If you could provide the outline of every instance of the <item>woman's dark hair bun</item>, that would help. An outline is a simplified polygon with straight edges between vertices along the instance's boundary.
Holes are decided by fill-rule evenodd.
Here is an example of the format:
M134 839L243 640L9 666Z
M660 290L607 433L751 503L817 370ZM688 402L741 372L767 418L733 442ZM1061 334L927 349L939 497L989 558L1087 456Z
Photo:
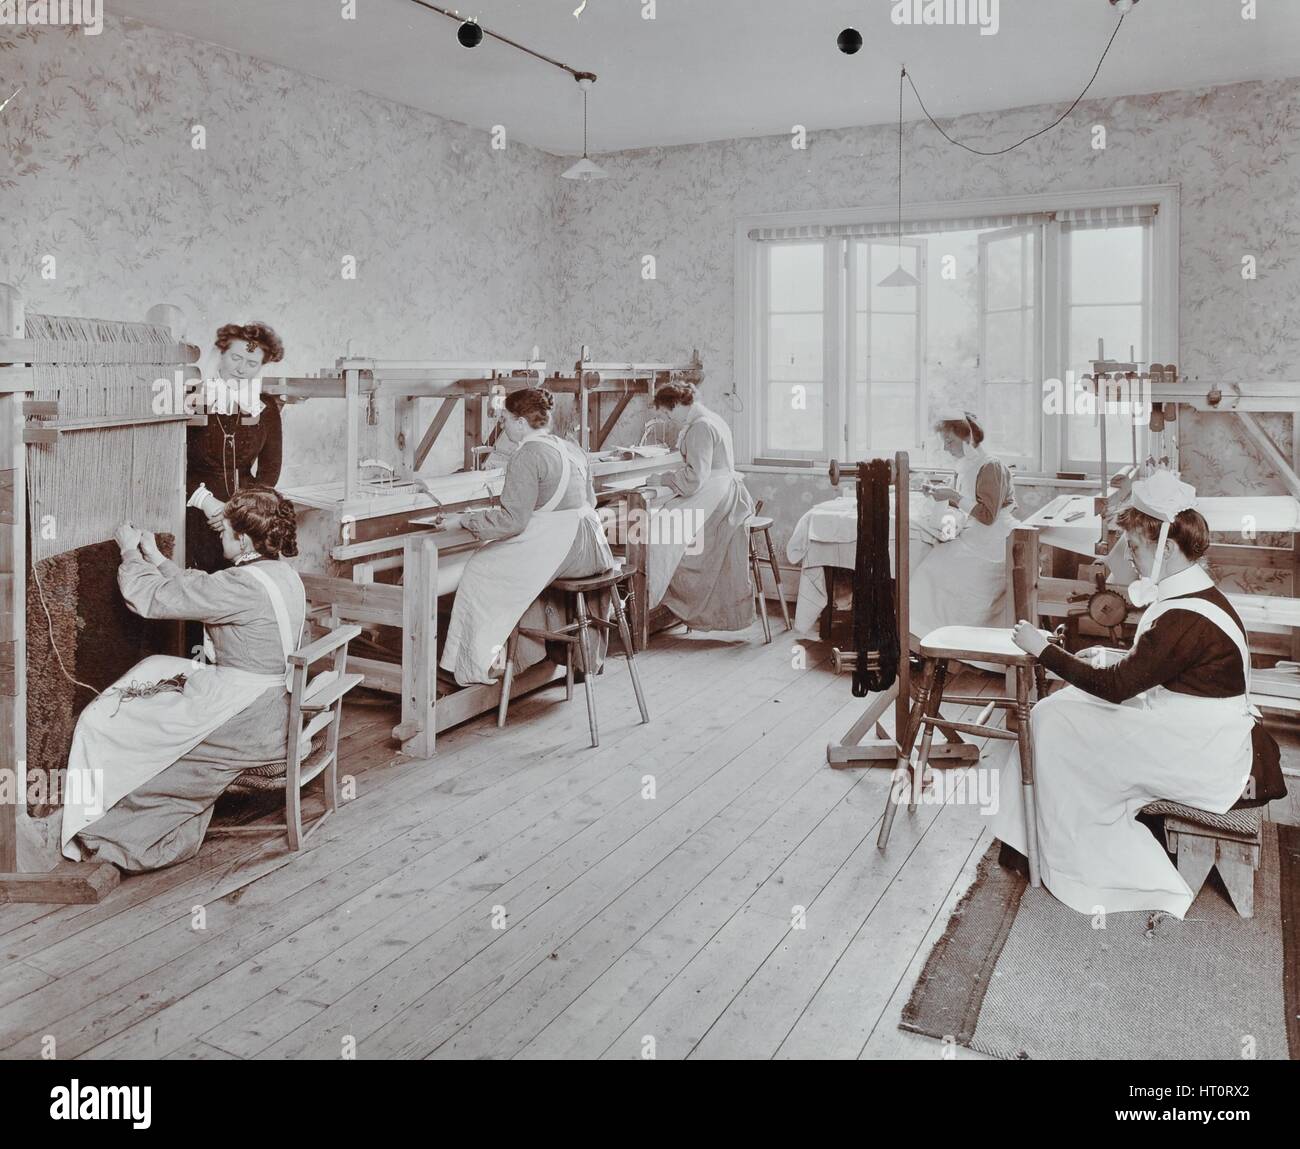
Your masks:
M296 540L296 515L293 504L273 488L262 486L240 488L227 503L223 513L235 531L248 537L259 554L267 558L294 557L298 555Z
M653 404L656 409L672 410L678 406L691 406L695 402L696 394L695 388L691 384L684 382L669 382L661 386L655 391Z
M514 391L507 396L505 402L506 411L515 416L526 419L534 429L539 429L546 425L550 417L550 413L554 405L554 396L548 389L531 387Z

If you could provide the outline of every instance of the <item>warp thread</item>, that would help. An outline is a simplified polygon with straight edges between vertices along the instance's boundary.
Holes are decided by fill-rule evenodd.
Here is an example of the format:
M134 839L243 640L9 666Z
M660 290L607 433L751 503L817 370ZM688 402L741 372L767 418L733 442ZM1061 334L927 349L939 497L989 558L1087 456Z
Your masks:
M900 650L890 553L890 517L889 510L891 467L886 459L858 463L857 502L857 533L853 609L853 637L857 660L852 681L852 696L861 697L888 689L897 677Z

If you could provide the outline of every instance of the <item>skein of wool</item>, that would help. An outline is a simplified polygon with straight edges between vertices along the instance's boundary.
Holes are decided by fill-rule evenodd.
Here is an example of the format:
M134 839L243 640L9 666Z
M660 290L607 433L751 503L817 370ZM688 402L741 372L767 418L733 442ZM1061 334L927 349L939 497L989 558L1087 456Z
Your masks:
M857 528L853 612L853 637L858 659L852 681L852 696L861 697L887 689L896 680L900 652L890 555L890 464L886 459L858 463L857 504Z

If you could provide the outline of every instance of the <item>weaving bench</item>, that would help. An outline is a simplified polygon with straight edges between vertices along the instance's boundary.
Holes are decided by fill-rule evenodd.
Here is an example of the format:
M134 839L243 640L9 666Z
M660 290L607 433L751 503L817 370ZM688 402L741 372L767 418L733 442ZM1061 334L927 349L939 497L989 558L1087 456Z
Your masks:
M1262 809L1258 807L1232 810L1224 814L1215 814L1168 800L1158 800L1143 807L1143 813L1163 815L1168 850L1177 856L1177 869L1196 897L1213 867L1217 866L1232 903L1242 918L1253 917L1255 871L1259 868L1262 839Z

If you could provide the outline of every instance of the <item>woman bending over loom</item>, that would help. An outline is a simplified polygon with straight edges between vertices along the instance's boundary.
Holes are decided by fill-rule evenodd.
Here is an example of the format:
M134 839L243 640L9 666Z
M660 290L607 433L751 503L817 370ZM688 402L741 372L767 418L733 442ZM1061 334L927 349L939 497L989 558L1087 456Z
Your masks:
M1014 642L1071 685L1035 705L1031 716L1041 880L1059 900L1081 913L1160 910L1183 918L1193 897L1162 845L1135 816L1150 801L1167 798L1214 813L1226 813L1241 796L1252 766L1252 716L1247 695L1250 659L1244 628L1238 615L1198 561L1210 546L1207 523L1193 508L1195 491L1165 470L1135 483L1119 518L1139 580L1130 587L1130 598L1145 610L1131 652L1093 650L1074 656L1047 642L1035 627L1020 621L1013 633ZM1012 754L1003 768L994 832L1006 845L1024 854L1026 843L1018 757Z
M749 570L747 520L754 514L754 503L736 469L732 433L724 419L700 402L692 385L672 382L657 389L653 403L679 433L678 448L684 459L681 468L656 478L656 492L666 499L655 506L647 530L647 595L650 608L663 604L681 621L696 630L735 631L747 628L754 620L753 588Z
M284 346L272 327L257 321L242 325L228 324L219 327L214 345L218 356L215 380L221 381L208 396L214 403L207 408L208 424L187 430L187 475L186 566L213 573L227 565L220 536L222 520L220 508L237 490L255 485L272 487L279 481L282 459L281 407L277 399L260 400L251 390L250 380L259 379L263 366L283 359ZM201 486L214 502L204 498Z
M615 563L595 508L595 495L586 455L579 447L551 434L553 395L544 389L532 388L512 392L506 399L501 431L513 444L498 507L441 517L444 529L463 527L488 544L475 551L466 564L458 586L440 664L460 685L494 682L504 670L504 651L515 624L555 630L563 621L546 624L543 593L554 579L585 577L609 571ZM540 645L522 636L517 649L520 670L545 656ZM603 630L597 627L598 643L603 649Z
M67 793L80 800L65 805L62 830L63 854L69 858L111 862L128 871L151 870L184 861L198 852L218 797L243 770L285 760L289 708L287 658L297 647L307 611L302 581L282 557L297 555L293 505L270 488L246 487L233 494L222 512L221 543L231 567L213 574L180 568L160 553L152 534L123 523L116 535L122 554L117 583L133 611L149 619L198 620L205 624L215 653L214 666L170 656L152 656L142 661L81 712L69 756Z
M942 436L945 451L958 459L956 487L940 486L929 493L951 516L951 538L935 544L919 562L910 582L910 632L918 638L943 625L987 627L1001 622L1006 584L1006 540L1016 524L1012 477L1007 467L981 449L985 433L969 412L962 417L939 421L934 427Z

